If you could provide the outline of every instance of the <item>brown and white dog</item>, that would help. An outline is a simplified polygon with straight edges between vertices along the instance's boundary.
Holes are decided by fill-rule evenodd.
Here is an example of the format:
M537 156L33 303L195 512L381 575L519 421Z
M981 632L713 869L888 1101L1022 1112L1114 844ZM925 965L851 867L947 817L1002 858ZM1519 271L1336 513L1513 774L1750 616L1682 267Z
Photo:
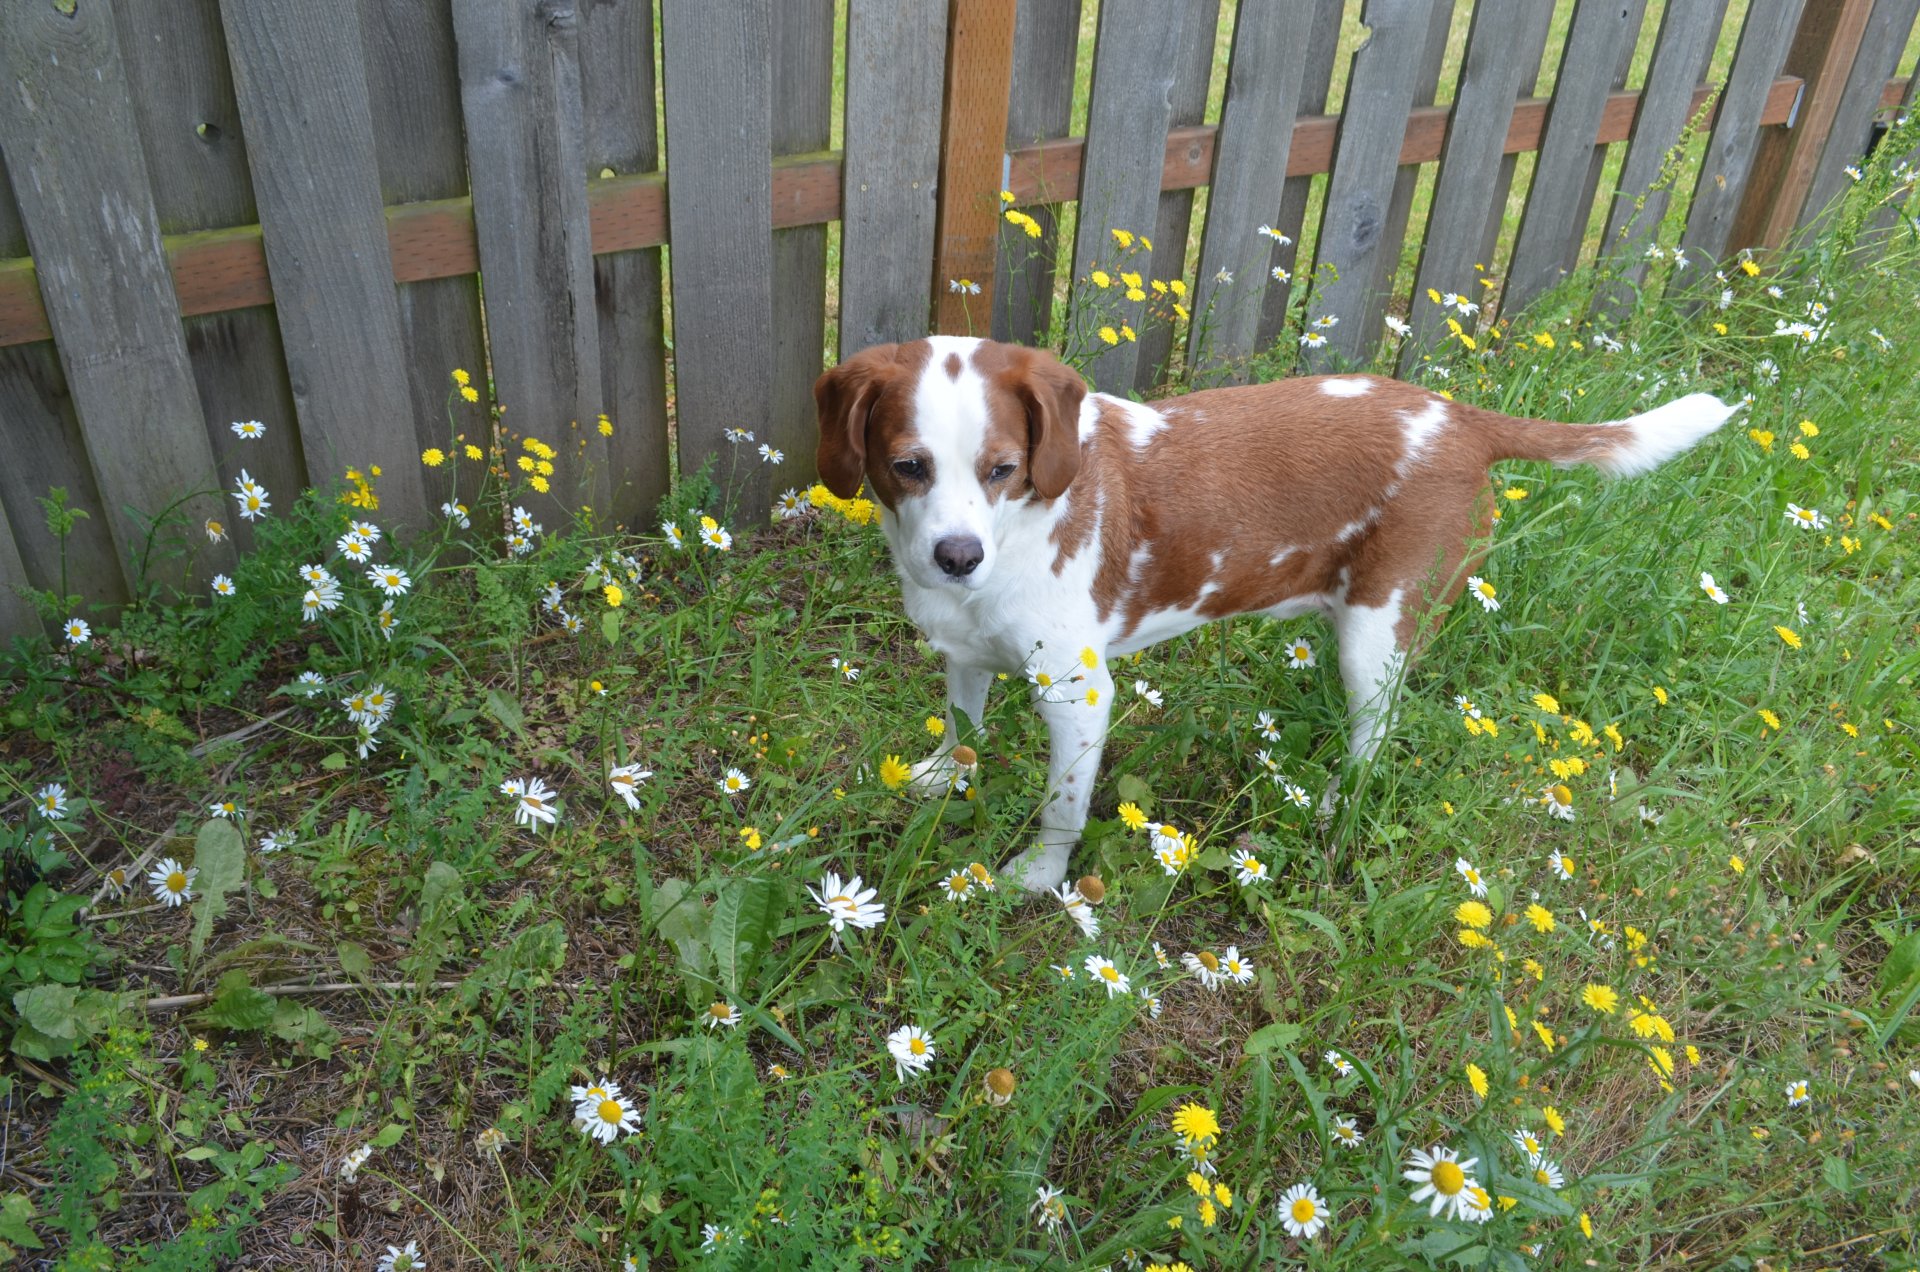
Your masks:
M1039 844L1007 865L1010 878L1032 890L1057 886L1085 823L1115 689L1105 663L1218 618L1252 612L1282 619L1318 611L1333 622L1351 718L1349 757L1367 761L1383 741L1393 695L1427 606L1453 601L1483 550L1493 507L1488 466L1507 459L1590 465L1616 477L1647 471L1692 446L1738 409L1699 392L1625 420L1584 427L1514 417L1451 401L1420 387L1370 375L1318 376L1198 392L1148 405L1088 391L1080 376L1047 352L971 338L937 337L867 349L821 376L814 387L820 428L818 468L825 486L844 499L870 481L910 615L947 662L950 745L959 714L978 725L995 672L1024 673L1050 734L1049 782ZM915 767L921 783L942 789L956 766L945 751Z

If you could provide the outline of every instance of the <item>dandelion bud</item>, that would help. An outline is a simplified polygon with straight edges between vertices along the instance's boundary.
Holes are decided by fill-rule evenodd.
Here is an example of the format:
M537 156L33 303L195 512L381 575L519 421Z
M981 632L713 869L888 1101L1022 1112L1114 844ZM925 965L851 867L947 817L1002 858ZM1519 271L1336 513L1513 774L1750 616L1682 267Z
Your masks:
M951 752L951 756L955 763L963 767L972 767L977 763L978 757L974 749L965 745L956 745Z
M987 1072L983 1081L987 1101L996 1106L1004 1106L1010 1102L1016 1086L1016 1076L1007 1068L997 1067Z
M1080 893L1089 903L1098 904L1103 901L1105 894L1105 884L1098 875L1089 874L1079 879L1075 886Z

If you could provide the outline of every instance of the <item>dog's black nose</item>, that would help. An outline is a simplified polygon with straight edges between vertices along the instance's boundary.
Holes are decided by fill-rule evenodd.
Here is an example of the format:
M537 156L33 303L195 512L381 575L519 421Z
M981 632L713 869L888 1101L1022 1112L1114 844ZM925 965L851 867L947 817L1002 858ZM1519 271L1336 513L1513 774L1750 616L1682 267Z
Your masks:
M984 550L980 540L972 536L951 536L937 541L933 551L934 559L945 574L956 578L970 575L984 559Z

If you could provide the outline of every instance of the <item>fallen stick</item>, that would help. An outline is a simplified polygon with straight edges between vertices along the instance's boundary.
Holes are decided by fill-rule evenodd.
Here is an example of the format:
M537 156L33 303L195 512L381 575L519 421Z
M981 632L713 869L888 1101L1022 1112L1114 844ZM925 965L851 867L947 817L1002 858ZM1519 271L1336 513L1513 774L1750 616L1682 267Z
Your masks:
M362 982L353 981L263 987L262 992L271 996L292 996L308 994L340 992L361 989L395 992L419 987L415 981ZM152 998L143 1003L147 1012L163 1012L197 1007L212 1002L216 996L212 991ZM423 988L436 989L458 988L462 981L431 981Z

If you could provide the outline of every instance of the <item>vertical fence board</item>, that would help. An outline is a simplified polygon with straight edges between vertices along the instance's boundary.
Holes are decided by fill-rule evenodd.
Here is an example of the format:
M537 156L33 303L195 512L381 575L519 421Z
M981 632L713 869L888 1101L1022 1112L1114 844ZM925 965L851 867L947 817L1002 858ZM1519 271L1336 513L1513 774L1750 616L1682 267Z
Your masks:
M726 428L764 429L770 414L772 387L771 198L771 0L716 6L700 0L662 0L663 56L668 167L676 175L667 187L672 240L673 338L680 471L691 474L710 456L720 456L715 478L732 494L732 505L759 522L769 506L769 481L756 455L727 454Z
M1245 382L1247 361L1257 350L1258 327L1271 278L1267 262L1273 242L1257 229L1280 203L1295 119L1306 69L1300 50L1307 45L1314 13L1311 8L1278 0L1241 0L1236 16L1229 73L1208 201L1207 217L1191 303L1189 364L1196 368L1224 371L1227 382ZM1231 285L1216 281L1230 275Z
M1715 118L1691 202L1681 247L1715 261L1725 254L1736 216L1741 207L1762 136L1758 122L1767 94L1782 67L1805 0L1780 0L1778 4L1749 7L1724 89L1717 105Z
M1522 77L1515 102L1536 95L1552 25L1553 6L1549 4L1527 5L1515 26L1515 56L1521 64ZM1492 183L1492 194L1480 251L1472 260L1493 269L1500 239L1506 223L1505 216L1520 155L1507 153L1501 159L1498 172Z
M1602 107L1616 80L1624 49L1628 57L1645 9L1642 0L1584 0L1576 9L1563 53L1532 182L1503 291L1502 312L1517 312L1536 296L1558 283L1564 271L1571 268L1578 254L1591 192L1586 185L1594 162Z
M812 387L821 372L825 341L826 225L806 225L773 232L773 307L776 314L772 406L766 438L785 458L768 476L780 487L805 487L813 476L818 427ZM784 0L774 9L772 146L775 156L822 151L830 146L834 16L832 0ZM925 287L931 258L931 214L917 277ZM937 173L937 103L935 120L927 129L932 138L933 168ZM923 331L929 307L923 302L920 312ZM931 188L924 201L929 211L934 204Z
M1678 141L1690 118L1693 91L1706 75L1726 8L1726 0L1671 0L1663 17L1600 251L1615 256L1621 281L1636 287L1646 274L1645 247L1655 241L1670 198L1671 187L1650 188L1660 175L1668 152ZM1622 292L1618 301L1627 303L1630 297Z
M1067 135L1070 125L1082 0L1018 0L1006 143L1009 149ZM1001 222L996 268L992 326L993 338L1027 344L1044 343L1051 325L1058 244L1058 202L1034 204L1023 209L1042 227L1040 239L1029 239L1021 229ZM1054 198L1071 197L1073 191L1048 191Z
M611 507L598 510L611 525L643 525L669 489L671 468L667 417L661 248L653 247L592 257L603 406L615 430L605 446L612 481ZM597 180L605 170L621 176L659 169L652 5L650 0L619 0L586 7L579 50L587 180Z
M1844 92L1848 71L1854 63L1873 9L1873 0L1815 0L1804 8L1786 57L1784 70L1805 80L1790 126L1771 126L1761 131L1743 197L1728 238L1731 247L1779 247L1797 221Z
M1317 369L1360 358L1377 342L1378 332L1366 316L1381 307L1382 258L1396 249L1384 239L1408 117L1418 86L1413 72L1426 49L1435 0L1368 0L1363 16L1371 34L1353 56L1332 173L1328 184L1317 243L1316 258L1335 267L1338 276L1316 282L1309 308L1311 321L1331 315L1339 324L1323 333L1327 343L1309 351L1308 364Z
M849 8L841 260L839 353L843 358L871 345L919 338L928 332L935 286L945 290L947 279L935 280L932 267L939 208L936 200L941 174L941 94L947 60L945 0L852 0ZM990 267L969 273L970 280L992 280Z
M29 579L4 511L0 508L0 644L10 643L15 636L28 636L41 626L32 606L20 591L29 586Z
M1101 0L1074 251L1074 278L1082 278L1095 268L1145 271L1150 264L1136 241L1131 252L1121 252L1111 230L1150 234L1158 211L1172 93L1186 14L1150 0ZM1090 292L1071 320L1082 335L1102 325L1140 329L1146 304L1124 299L1117 282L1112 289ZM1124 339L1109 347L1095 340L1096 353L1087 369L1097 389L1122 394L1134 384L1140 347Z
M145 167L110 7L90 3L65 16L52 6L11 7L0 51L0 73L14 81L0 97L0 137L37 268L40 287L68 387L84 430L101 506L128 580L138 577L148 553L143 515L154 517L188 492L206 489L218 477L192 375ZM189 498L181 509L192 523L227 512L215 495ZM152 562L161 581L184 582L179 562ZM232 560L228 545L209 545L204 557L216 567ZM56 415L29 411L28 423L48 424Z
M1409 315L1415 333L1405 344L1402 369L1441 338L1448 313L1427 299L1426 292L1471 294L1476 291L1473 264L1486 259L1485 228L1490 218L1497 228L1506 189L1498 182L1506 136L1516 97L1530 88L1540 60L1513 56L1513 40L1528 11L1541 8L1535 0L1481 0L1475 7L1424 236ZM1545 23L1538 28L1544 42Z
M1182 39L1170 102L1169 127L1179 127L1204 122L1219 20L1220 0L1183 0ZM1154 244L1150 270L1141 271L1161 280L1183 279L1196 191L1185 189L1162 192L1152 234ZM1148 321L1139 331L1139 350L1134 387L1144 394L1159 383L1168 368L1174 338L1171 321Z
M1397 173L1377 264L1380 273L1374 280L1374 302L1360 319L1367 338L1363 348L1370 351L1384 334L1383 318L1386 306L1393 299L1394 285L1405 246L1414 196L1421 176L1420 165L1404 165ZM1427 37L1416 73L1415 107L1434 105L1449 41L1456 0L1435 0ZM1431 223L1431 203L1427 222Z
M467 194L468 181L457 62L451 12L445 4L394 4L384 0L359 0L364 58L374 125L375 152L383 201L392 204ZM485 448L489 425L485 395L488 390L478 282L474 275L404 283L397 286L414 444L446 450L451 462L420 474L429 502L435 507L456 496L465 503L477 489L484 468L465 459L448 443L456 433ZM483 399L478 405L454 399L450 372L465 368Z
M1893 76L1920 11L1920 0L1878 0L1869 18L1868 25L1835 112L1829 138L1814 169L1800 216L1801 225L1817 224L1832 201L1850 183L1844 168L1862 161L1887 80Z
M425 524L425 493L411 429L394 428L412 415L375 155L358 17L353 0L222 0L222 13L276 304L310 477L332 477L348 466L381 465L381 515L413 526Z
M1577 265L1591 223L1594 206L1605 172L1610 152L1617 143L1600 143L1596 141L1590 157L1585 183L1579 204L1578 229L1570 249L1572 262ZM1630 32L1619 52L1611 87L1612 92L1626 89L1634 65L1636 50L1644 22L1647 0L1624 0L1622 8L1631 10L1627 20Z
M1308 280L1292 278L1299 266L1299 243L1315 178L1303 176L1286 179L1279 204L1270 225L1286 242L1274 238L1265 267L1270 279L1275 268L1285 271L1292 281L1267 285L1254 350L1266 349L1279 337L1286 323L1289 301L1295 286L1306 287ZM1323 114L1330 94L1332 73L1342 28L1343 0L1305 0L1311 12L1311 27L1305 47L1298 115L1303 116Z
M487 333L497 393L509 432L538 437L561 451L547 509L562 517L587 504L599 511L610 507L613 480L606 442L594 426L601 407L601 367L585 178L577 12L572 5L533 0L455 0L453 12Z
M115 15L161 231L172 234L258 222L258 217L216 0L183 0L167 5L123 4ZM309 483L274 309L261 307L184 318L183 330L209 435L225 487L231 487L241 469L288 500ZM232 432L232 422L257 419L267 426L265 439L247 442ZM251 542L251 524L231 517L224 519L243 547Z

